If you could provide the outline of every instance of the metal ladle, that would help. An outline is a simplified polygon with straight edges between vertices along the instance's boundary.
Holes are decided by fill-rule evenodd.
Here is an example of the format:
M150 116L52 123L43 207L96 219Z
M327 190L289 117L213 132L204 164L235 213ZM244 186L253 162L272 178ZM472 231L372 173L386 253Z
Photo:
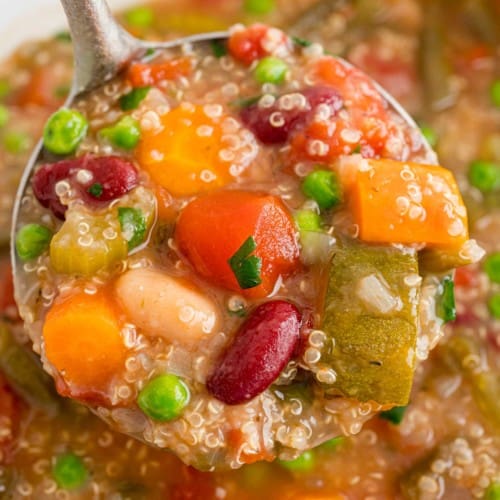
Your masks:
M186 37L162 43L142 41L132 36L121 27L110 12L105 0L61 0L68 21L74 48L75 70L71 92L64 106L70 107L77 96L100 86L115 76L131 62L144 56L148 50L172 49L187 43L195 44L228 38L228 32L213 32ZM14 203L11 233L11 256L16 300L20 303L29 291L27 285L22 282L20 268L23 264L18 258L15 247L15 236L18 229L21 204L42 151L43 145L41 140L36 147L23 173ZM394 98L374 81L377 89L395 113L416 133L421 133L415 122ZM426 155L429 162L436 162L436 155L423 136L422 138Z

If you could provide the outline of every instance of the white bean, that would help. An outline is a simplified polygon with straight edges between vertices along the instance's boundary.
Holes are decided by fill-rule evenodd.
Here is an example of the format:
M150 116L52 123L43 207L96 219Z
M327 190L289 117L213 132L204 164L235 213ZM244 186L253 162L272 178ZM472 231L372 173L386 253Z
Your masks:
M192 343L215 331L219 322L219 312L216 304L187 281L172 277L162 272L151 269L135 269L127 272L118 279L115 286L117 297L128 316L128 320L135 324L146 335L164 337L168 342Z

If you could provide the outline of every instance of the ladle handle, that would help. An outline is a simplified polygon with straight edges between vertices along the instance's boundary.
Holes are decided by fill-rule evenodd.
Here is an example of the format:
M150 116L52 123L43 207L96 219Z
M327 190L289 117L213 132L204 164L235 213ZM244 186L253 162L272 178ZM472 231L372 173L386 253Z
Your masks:
M73 85L73 92L78 93L89 90L101 85L115 75L135 56L143 50L141 42L130 35L115 20L105 0L61 0L68 22L73 42L75 62L75 71Z

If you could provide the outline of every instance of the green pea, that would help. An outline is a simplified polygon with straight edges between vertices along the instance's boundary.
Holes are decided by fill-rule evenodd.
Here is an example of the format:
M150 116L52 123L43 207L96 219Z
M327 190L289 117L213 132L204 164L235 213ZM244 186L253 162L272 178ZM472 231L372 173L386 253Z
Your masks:
M500 481L495 481L497 482L492 482L489 486L485 494L484 499L485 500L500 500Z
M488 307L492 316L496 319L500 319L500 293L496 293L489 299L488 303Z
M302 184L302 192L309 198L315 200L321 209L329 209L340 203L341 199L341 189L337 178L334 172L327 170L317 170L307 175Z
M263 84L265 83L280 84L284 82L288 69L287 64L282 60L271 55L260 60L254 70L254 77L259 83Z
M57 457L54 465L52 469L52 475L59 487L68 490L73 490L83 486L87 479L88 473L86 466L81 458L72 453L67 453Z
M70 43L72 40L70 33L67 31L60 31L54 35L54 39L60 42L66 43Z
M125 116L121 120L111 127L104 128L98 133L104 138L110 141L115 146L122 149L131 150L137 145L140 139L140 129L138 121L129 116Z
M0 127L4 127L7 123L9 119L9 115L10 115L9 111L6 106L2 105L0 105Z
M312 231L317 232L321 231L321 219L319 215L315 212L311 210L298 210L294 215L295 222L298 227L300 231Z
M500 165L494 162L481 160L476 160L469 165L468 178L471 185L483 192L491 192L500 187Z
M3 99L9 95L11 91L11 87L10 83L6 80L0 80L0 99Z
M491 253L485 260L483 267L490 280L495 283L500 283L500 252Z
M152 9L144 6L140 6L130 10L125 13L125 19L128 24L132 27L139 28L147 28L151 26L154 20L154 13Z
M430 146L434 148L437 144L438 140L438 136L436 130L431 127L427 125L423 124L420 127L421 132L429 144Z
M271 12L275 9L275 0L244 0L244 10L251 14L267 14Z
M320 445L320 448L325 450L332 451L336 450L345 443L346 439L347 438L343 436L339 436L326 441Z
M282 467L291 471L301 472L305 472L309 471L313 469L315 465L315 456L313 451L309 450L301 454L300 456L293 460L287 461L281 460L277 460L278 464L282 466Z
M48 120L44 128L43 135L44 146L49 151L55 154L62 155L70 154L74 152L87 133L88 127L88 123L85 117L77 111L72 109L62 108L53 114Z
M9 130L4 134L3 141L3 145L6 151L12 154L17 154L22 153L28 151L31 145L32 140L30 136L24 132L14 131Z
M34 223L23 226L18 232L16 238L16 250L21 260L26 261L36 258L48 249L52 236L52 232L44 226Z
M145 99L151 88L152 87L147 86L145 87L141 87L135 88L128 93L124 95L119 99L119 103L120 107L123 111L130 111L138 108L139 104Z
M500 79L496 79L492 84L490 88L490 94L491 100L494 106L499 107L500 107Z
M405 413L407 409L407 406L397 406L385 411L384 411L379 414L379 417L388 421L395 425L399 425L402 421L404 417Z
M152 419L160 421L169 421L175 419L181 415L183 410L189 402L190 396L189 390L185 383L178 377L172 374L165 374L159 376L148 382L146 386L140 391L137 401L138 405L142 411Z
M141 210L128 207L118 207L118 216L122 231L126 240L127 239L129 251L141 244L144 240L146 232L146 220Z

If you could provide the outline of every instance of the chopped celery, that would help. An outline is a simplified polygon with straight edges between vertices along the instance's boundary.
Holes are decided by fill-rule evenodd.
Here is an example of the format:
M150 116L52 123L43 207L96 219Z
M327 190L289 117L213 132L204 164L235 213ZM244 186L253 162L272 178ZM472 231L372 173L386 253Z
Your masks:
M102 269L108 268L114 263L126 257L128 252L127 242L123 236L118 218L111 215L93 215L83 212L70 211L66 215L66 220L60 230L54 236L51 242L50 249L51 262L56 272L87 276L91 275ZM88 231L82 234L80 230L88 227Z
M375 401L381 404L406 405L408 401L413 379L417 333L417 307L419 292L419 280L407 280L408 277L418 276L418 266L415 252L387 247L363 245L354 241L349 242L338 239L331 265L322 328L328 337L336 341L325 343L320 362L336 371L336 381L328 386L360 401Z
M52 380L42 369L36 357L29 352L17 343L6 325L0 323L0 368L12 386L19 394L24 399L33 406L41 409L48 413L53 413L58 410L59 402L54 389Z

